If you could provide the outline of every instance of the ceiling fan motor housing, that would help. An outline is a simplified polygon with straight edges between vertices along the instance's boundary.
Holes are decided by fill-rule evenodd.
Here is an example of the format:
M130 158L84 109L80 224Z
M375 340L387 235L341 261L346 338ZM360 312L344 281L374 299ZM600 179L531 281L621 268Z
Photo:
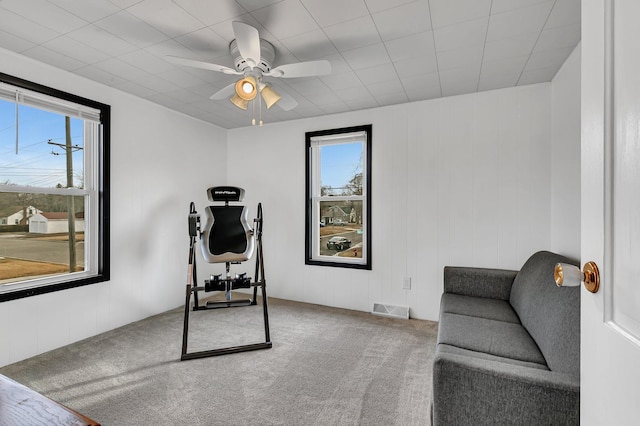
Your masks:
M267 73L271 70L272 64L275 57L275 50L273 45L264 39L260 39L260 50L261 56L260 61L255 68L259 68L262 72ZM237 46L237 41L234 39L229 46L229 50L232 57L233 57L235 69L240 72L244 72L249 66L241 55Z

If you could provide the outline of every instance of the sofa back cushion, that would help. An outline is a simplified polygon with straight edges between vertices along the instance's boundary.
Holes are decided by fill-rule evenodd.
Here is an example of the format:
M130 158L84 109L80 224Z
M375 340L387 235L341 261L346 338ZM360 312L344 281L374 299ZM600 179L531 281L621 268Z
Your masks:
M519 272L514 280L510 296L510 302L523 325L536 342L545 359L550 370L579 377L580 371L580 287L557 287L554 280L554 265L559 262L580 265L576 262L561 255L541 250L530 257Z

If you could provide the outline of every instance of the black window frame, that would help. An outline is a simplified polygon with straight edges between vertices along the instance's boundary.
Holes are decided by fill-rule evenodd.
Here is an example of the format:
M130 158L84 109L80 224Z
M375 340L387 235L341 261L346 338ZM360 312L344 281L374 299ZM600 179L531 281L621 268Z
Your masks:
M97 230L98 238L97 271L95 275L28 288L19 289L0 293L0 302L2 302L54 292L110 280L110 120L111 106L106 104L50 87L0 72L0 82L61 99L100 110L100 121L102 125L102 136L101 143L98 149L98 165L99 169L98 190L98 219Z
M306 217L305 226L305 264L310 265L372 270L372 151L372 124L363 125L305 132L305 160L306 165L305 172L305 213ZM367 247L363 257L364 263L351 263L313 258L313 233L315 224L313 220L313 192L311 175L313 171L312 159L312 138L317 137L343 134L356 132L366 132L367 138L365 143L366 157L364 163L366 170L364 177L365 190L364 201L366 203L364 231L366 235Z

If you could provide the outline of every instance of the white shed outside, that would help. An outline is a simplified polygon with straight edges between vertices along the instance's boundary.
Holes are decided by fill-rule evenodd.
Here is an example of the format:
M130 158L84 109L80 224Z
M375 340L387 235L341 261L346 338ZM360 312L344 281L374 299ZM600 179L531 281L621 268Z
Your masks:
M42 212L31 217L29 221L29 233L44 234L68 233L68 221L66 212ZM75 232L84 232L84 214L82 212L76 214L75 223Z

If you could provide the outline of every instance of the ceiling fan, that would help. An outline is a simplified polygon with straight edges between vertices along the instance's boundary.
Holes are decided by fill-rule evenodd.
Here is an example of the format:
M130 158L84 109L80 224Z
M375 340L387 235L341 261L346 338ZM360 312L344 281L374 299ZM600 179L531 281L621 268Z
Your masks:
M289 111L299 103L289 95L283 92L277 93L270 84L264 81L263 77L287 78L306 77L325 75L331 73L331 63L326 60L320 60L286 64L272 68L272 63L275 57L275 50L272 44L260 37L257 29L247 24L240 22L232 22L235 39L229 44L229 50L234 60L235 69L212 63L171 56L165 56L166 60L176 64L220 72L231 75L242 75L243 77L220 90L211 96L211 100L219 100L227 98L239 108L246 110L249 101L262 98L268 109L276 103L282 110Z

